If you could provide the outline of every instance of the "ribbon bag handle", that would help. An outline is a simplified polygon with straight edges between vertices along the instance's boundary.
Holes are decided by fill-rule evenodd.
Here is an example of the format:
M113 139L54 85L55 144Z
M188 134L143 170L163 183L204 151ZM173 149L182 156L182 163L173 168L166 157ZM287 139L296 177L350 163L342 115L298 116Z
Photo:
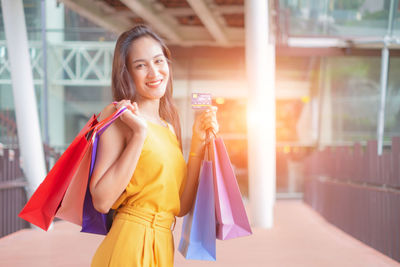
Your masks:
M100 134L106 130L111 124L112 123L126 111L127 111L127 107L124 106L117 110L111 115L107 118L98 123L96 129L99 134Z
M213 150L213 149L209 147L212 146L213 138L214 140L217 136L215 132L210 128L206 130L206 136L205 143L206 141L204 155L204 160L209 161L211 161L212 157L210 154Z
M93 125L87 130L85 135L87 140L89 140L92 136L93 132L101 131L101 132L105 130L110 124L127 110L128 109L124 106L119 109L115 111L109 116L101 121ZM101 115L99 113L99 115L97 117Z

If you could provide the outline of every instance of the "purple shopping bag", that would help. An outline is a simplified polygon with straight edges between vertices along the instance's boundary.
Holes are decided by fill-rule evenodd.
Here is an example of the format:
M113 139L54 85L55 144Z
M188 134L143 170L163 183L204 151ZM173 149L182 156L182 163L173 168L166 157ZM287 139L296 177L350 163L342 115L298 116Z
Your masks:
M212 162L205 159L202 163L200 171L198 188L194 205L189 214L184 217L180 243L178 249L186 259L204 260L215 261L216 259L216 238L215 215L214 194L213 175Z
M214 182L215 202L217 233L217 239L224 240L251 235L252 233L241 195L237 182L236 177L223 141L219 136L212 141L210 150L211 150L213 164Z
M81 232L85 232L89 233L106 235L110 229L110 225L107 225L107 214L103 214L99 212L94 208L90 191L90 183L91 177L94 167L97 149L98 139L99 134L95 134L92 149L92 157L91 159L90 172L86 192L84 201L82 217L82 227Z
M96 160L97 148L99 139L102 133L110 126L112 122L120 116L127 109L124 107L118 112L106 123L98 127L93 135L92 155L91 159L89 177L87 185L85 197L83 206L82 219L82 227L81 232L91 233L96 234L106 235L111 228L114 211L110 210L107 214L100 213L94 208L90 191L90 186L91 177L95 164Z

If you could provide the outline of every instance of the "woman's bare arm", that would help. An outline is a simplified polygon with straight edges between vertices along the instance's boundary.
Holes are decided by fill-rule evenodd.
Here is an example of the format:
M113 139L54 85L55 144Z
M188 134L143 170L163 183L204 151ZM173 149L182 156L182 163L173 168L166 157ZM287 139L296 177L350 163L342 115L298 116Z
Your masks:
M92 175L90 185L90 189L95 209L103 213L107 213L114 203L123 192L128 184L133 174L140 156L146 134L142 131L133 132L121 120L118 119L109 126L107 130L103 132L99 141L97 149L96 162ZM106 118L115 111L115 107L109 104L103 111L100 119Z

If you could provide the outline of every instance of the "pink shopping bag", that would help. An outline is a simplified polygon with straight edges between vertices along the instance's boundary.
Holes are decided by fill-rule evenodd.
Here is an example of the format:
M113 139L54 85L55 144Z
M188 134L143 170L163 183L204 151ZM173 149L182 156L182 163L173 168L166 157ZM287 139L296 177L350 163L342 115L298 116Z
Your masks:
M252 233L239 188L237 182L236 177L223 141L219 136L210 143L212 155L214 178L215 206L216 211L217 239L224 240L251 235Z
M76 171L66 192L60 206L55 215L55 216L59 218L73 223L78 225L82 225L82 209L89 175L90 163L92 151L92 145L91 143L82 159L77 171Z

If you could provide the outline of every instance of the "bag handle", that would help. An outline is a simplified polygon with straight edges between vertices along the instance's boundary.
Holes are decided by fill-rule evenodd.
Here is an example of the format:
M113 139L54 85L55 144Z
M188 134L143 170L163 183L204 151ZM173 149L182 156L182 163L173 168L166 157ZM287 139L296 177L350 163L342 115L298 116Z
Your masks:
M98 134L102 134L111 124L127 110L127 107L123 106L123 107L116 111L110 116L106 119L99 123L97 129Z
M211 148L210 150L210 146L212 146L212 143L213 141L217 136L214 131L210 128L206 130L206 136L205 143L206 141L204 156L204 160L209 161L213 158L212 157L210 154L212 150Z
M104 127L108 127L114 120L124 113L127 109L128 108L124 106L119 109L115 111L109 116L101 121L93 125L87 130L85 135L87 140L88 140L91 138L94 131L101 131ZM100 115L99 113L98 117Z

